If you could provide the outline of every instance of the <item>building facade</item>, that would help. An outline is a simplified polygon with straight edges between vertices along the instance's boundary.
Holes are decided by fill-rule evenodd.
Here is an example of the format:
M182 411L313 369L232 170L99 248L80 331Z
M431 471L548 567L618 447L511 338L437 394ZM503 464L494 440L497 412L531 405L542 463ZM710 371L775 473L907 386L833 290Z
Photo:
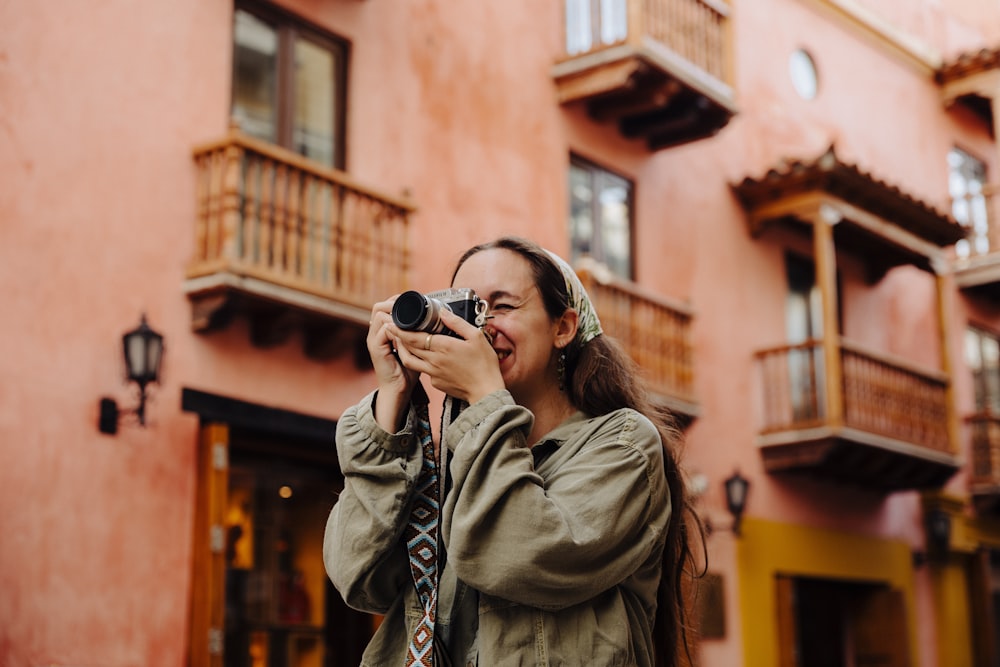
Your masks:
M101 3L0 3L0 269L4 296L0 329L0 665L21 666L251 665L300 667L354 665L378 620L345 607L322 572L321 545L325 519L342 483L333 446L337 418L374 386L363 343L372 302L403 290L446 288L453 262L469 246L502 234L527 235L571 260L588 286L604 325L641 364L655 398L685 429L683 462L707 531L707 572L691 599L695 662L705 667L896 665L955 667L1000 665L1000 262L996 253L1000 7L986 0L576 0L512 3L358 0L182 0L140 3L109 0ZM123 335L144 319L163 338L160 374L141 390L124 380ZM727 510L726 479L749 481L741 515Z

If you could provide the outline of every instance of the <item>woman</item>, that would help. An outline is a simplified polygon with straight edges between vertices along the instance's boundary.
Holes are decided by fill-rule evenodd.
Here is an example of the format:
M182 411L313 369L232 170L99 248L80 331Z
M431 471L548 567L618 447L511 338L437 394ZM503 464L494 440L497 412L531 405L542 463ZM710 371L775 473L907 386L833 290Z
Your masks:
M375 305L367 341L379 388L343 416L338 425L337 446L346 485L329 518L324 543L325 566L334 584L351 607L386 615L365 653L364 665L677 665L684 632L680 585L681 571L690 557L684 520L687 502L674 451L678 434L649 406L631 360L602 332L596 313L576 275L565 262L526 239L507 237L469 249L458 262L451 285L471 289L488 302L490 318L483 331L447 311L440 318L455 336L400 330L391 319L392 299ZM432 442L420 374L458 406L446 406L439 449Z

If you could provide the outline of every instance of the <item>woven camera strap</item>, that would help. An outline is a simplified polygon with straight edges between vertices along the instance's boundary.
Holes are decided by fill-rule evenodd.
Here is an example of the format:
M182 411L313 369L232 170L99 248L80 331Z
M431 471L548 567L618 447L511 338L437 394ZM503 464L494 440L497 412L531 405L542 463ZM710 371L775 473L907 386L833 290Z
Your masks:
M418 478L413 505L408 523L404 530L404 538L409 557L410 569L419 599L423 608L423 615L409 642L405 667L435 667L435 626L437 610L438 581L439 569L442 565L441 557L439 520L442 495L442 479L432 438L427 401L414 401L417 414L417 437L422 450L423 462ZM463 406L450 397L446 397L442 420L442 435ZM447 470L443 446L441 469Z

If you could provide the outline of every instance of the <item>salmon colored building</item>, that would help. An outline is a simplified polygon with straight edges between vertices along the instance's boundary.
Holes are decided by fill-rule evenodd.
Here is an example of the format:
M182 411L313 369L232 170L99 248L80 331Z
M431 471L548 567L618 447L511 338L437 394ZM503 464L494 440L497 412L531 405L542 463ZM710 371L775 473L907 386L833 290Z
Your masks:
M695 662L703 667L842 666L986 667L1000 664L1000 274L998 248L1000 6L989 0L578 0L497 3L472 0L183 0L144 2L0 2L0 455L0 663L6 667L355 666L377 620L346 608L326 579L320 552L325 519L342 483L333 445L337 418L375 385L363 345L371 303L396 292L446 288L454 261L469 245L508 233L529 236L573 261L588 285L607 332L620 338L646 372L652 394L685 427L684 464L709 532L707 573L693 602ZM127 382L124 336L144 318L162 349L156 381ZM748 481L742 512L727 509L726 479Z

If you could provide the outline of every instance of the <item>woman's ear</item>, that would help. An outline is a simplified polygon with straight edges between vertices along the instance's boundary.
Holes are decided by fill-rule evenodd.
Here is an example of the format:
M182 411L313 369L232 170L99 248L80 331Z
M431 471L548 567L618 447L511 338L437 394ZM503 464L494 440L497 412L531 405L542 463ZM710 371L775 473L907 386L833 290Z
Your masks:
M556 327L554 345L560 349L565 348L575 338L579 322L579 316L576 310L572 309L567 309L556 323Z

